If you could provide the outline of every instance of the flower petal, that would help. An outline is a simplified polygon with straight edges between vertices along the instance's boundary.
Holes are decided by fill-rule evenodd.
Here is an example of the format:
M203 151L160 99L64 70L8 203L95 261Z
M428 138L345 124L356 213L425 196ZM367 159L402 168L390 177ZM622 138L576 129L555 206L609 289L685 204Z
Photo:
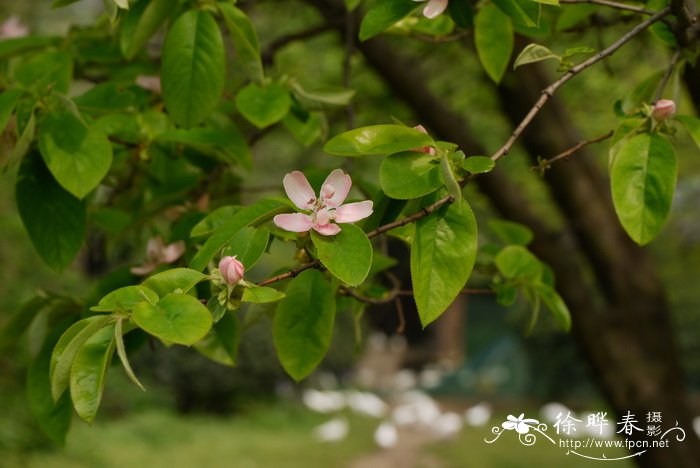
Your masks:
M172 263L182 256L185 251L186 247L184 241L181 240L170 244L163 248L162 253L162 262L167 264Z
M157 265L152 263L147 263L142 265L133 267L130 270L131 273L138 276L143 276L147 275L156 269Z
M373 213L373 202L370 200L353 203L343 205L336 209L335 221L338 223L352 223L368 217Z
M313 225L313 221L311 217L302 213L293 213L291 214L283 214L277 215L273 218L273 222L279 227L290 232L305 232L310 230Z
M330 184L335 190L333 196L326 200L326 205L330 207L338 207L344 202L352 185L352 181L349 175L345 174L342 169L336 169L331 172L323 183L323 188Z
M324 225L315 224L312 229L316 230L319 234L326 236L332 236L338 234L342 229L336 224L329 223Z
M512 430L516 428L517 423L511 421L507 421L502 423L502 427L507 430Z
M438 16L444 12L448 5L448 0L430 0L425 8L424 7L423 14L424 16L430 19L434 18Z
M292 202L299 208L305 210L311 209L312 205L312 201L316 198L312 188L304 174L299 171L294 171L285 175L283 180L283 184L287 195Z

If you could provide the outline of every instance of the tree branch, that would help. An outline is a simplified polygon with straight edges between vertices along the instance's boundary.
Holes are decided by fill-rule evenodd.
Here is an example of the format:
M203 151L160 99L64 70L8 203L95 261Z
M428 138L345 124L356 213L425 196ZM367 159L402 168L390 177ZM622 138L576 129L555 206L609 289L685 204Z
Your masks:
M542 108L557 90L576 75L598 62L611 55L634 37L656 22L660 20L669 13L671 7L666 7L639 24L607 48L585 61L573 67L563 75L556 81L543 90L541 96L516 128L503 146L491 156L492 160L497 161L508 153L516 141L531 122L535 118Z
M672 76L673 70L680 57L681 51L679 47L676 51L672 57L669 65L655 93L653 101L654 103L659 100L662 96L665 88L671 76Z
M551 158L541 160L537 166L530 167L533 170L543 172L550 168L553 163L569 157L581 149L591 144L606 140L614 135L614 131L611 131L606 134L598 137L587 140L582 140L572 147L561 153Z

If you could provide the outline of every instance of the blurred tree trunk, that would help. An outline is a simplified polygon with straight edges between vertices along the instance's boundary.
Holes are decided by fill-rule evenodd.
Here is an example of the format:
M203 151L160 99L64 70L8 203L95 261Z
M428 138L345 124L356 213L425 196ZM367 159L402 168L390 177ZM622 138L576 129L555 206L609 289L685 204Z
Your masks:
M563 230L553 231L531 208L522 190L518 189L500 169L474 180L502 216L529 226L536 235L531 249L554 269L557 280L557 288L571 309L574 334L588 361L599 386L618 416L632 412L644 428L648 412L662 412L666 429L677 421L687 434L683 442L671 440L668 448L652 449L634 460L642 467L676 468L700 466L700 443L692 428L691 412L683 384L682 373L672 336L668 306L663 287L643 250L629 240L617 220L610 201L608 183L588 154L579 153L568 163L559 163L551 170L545 180L566 224ZM397 97L403 100L416 115L418 120L441 138L458 144L468 155L489 154L470 133L470 129L463 119L429 91L427 78L414 64L401 60L381 38L357 44L367 61ZM581 140L562 103L555 97L537 118L521 142L532 155L553 156ZM517 123L537 99L542 89L549 83L537 67L529 66L514 80L500 88L499 93L504 111L513 122ZM311 1L332 22L343 15L332 0ZM638 440L649 440L644 432L631 437Z

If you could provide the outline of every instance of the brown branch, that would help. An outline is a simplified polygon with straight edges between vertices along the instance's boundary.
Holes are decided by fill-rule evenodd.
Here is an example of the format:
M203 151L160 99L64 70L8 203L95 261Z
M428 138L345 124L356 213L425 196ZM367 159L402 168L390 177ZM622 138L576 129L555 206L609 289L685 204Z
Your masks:
M673 73L674 68L680 57L681 52L678 48L672 57L668 67L655 93L654 98L652 102L655 103L662 97L665 88L669 80Z
M670 8L666 7L653 15L649 18L636 26L607 48L585 61L573 67L565 73L556 81L543 90L541 96L516 128L503 146L491 156L492 160L497 161L508 153L516 141L527 127L557 90L576 75L598 62L611 55L634 37L656 22L669 14Z
M592 4L610 7L616 9L620 10L633 12L646 15L652 15L655 13L654 11L632 5L616 2L608 0L559 0L560 3L565 4Z
M399 322L396 331L397 334L403 334L405 330L406 325L405 316L401 300L398 296L395 301L397 312L398 320Z
M302 272L309 269L313 268L317 268L321 269L322 267L319 260L314 260L314 261L304 264L296 268L292 269L287 272L268 279L261 282L257 283L258 286L264 286L295 277Z
M543 172L550 168L553 163L563 159L567 158L588 145L609 139L614 133L614 131L610 131L604 135L587 140L582 140L572 147L561 153L551 158L541 160L537 166L530 167L533 170Z

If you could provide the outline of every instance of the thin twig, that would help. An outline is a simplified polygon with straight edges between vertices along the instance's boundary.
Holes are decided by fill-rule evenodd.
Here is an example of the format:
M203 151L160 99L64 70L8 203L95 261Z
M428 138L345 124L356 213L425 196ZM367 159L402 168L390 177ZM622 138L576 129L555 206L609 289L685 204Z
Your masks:
M545 171L550 168L553 163L569 157L581 149L591 144L606 140L614 135L614 131L610 131L604 135L587 140L582 140L572 147L561 153L551 158L541 160L537 166L533 166L531 170Z
M655 13L654 11L632 5L616 2L608 0L559 0L560 3L571 4L581 4L585 3L605 6L620 10L633 12L646 15L652 15Z
M680 57L681 52L678 48L672 57L668 67L662 79L659 84L654 96L653 103L656 103L662 96L665 88L669 80L673 73L674 68Z
M611 55L631 39L659 20L670 13L670 7L666 7L653 15L649 18L636 26L610 46L587 60L573 67L553 83L543 90L541 96L516 128L503 146L491 156L492 160L497 161L508 153L516 141L531 122L547 102L560 87L581 72L598 62Z
M287 272L268 279L261 282L257 283L258 286L264 286L295 277L304 271L313 268L322 268L319 260L314 260L314 261L304 264Z
M493 290L486 288L464 288L458 293L461 295L492 295L496 293ZM410 290L402 290L398 292L397 296L413 296L415 291Z
M376 305L384 304L393 301L399 294L401 285L399 280L392 272L384 272L384 275L389 279L392 284L392 289L383 297L378 298L365 296L357 292L350 288L342 286L340 289L341 294L352 297L361 302Z

